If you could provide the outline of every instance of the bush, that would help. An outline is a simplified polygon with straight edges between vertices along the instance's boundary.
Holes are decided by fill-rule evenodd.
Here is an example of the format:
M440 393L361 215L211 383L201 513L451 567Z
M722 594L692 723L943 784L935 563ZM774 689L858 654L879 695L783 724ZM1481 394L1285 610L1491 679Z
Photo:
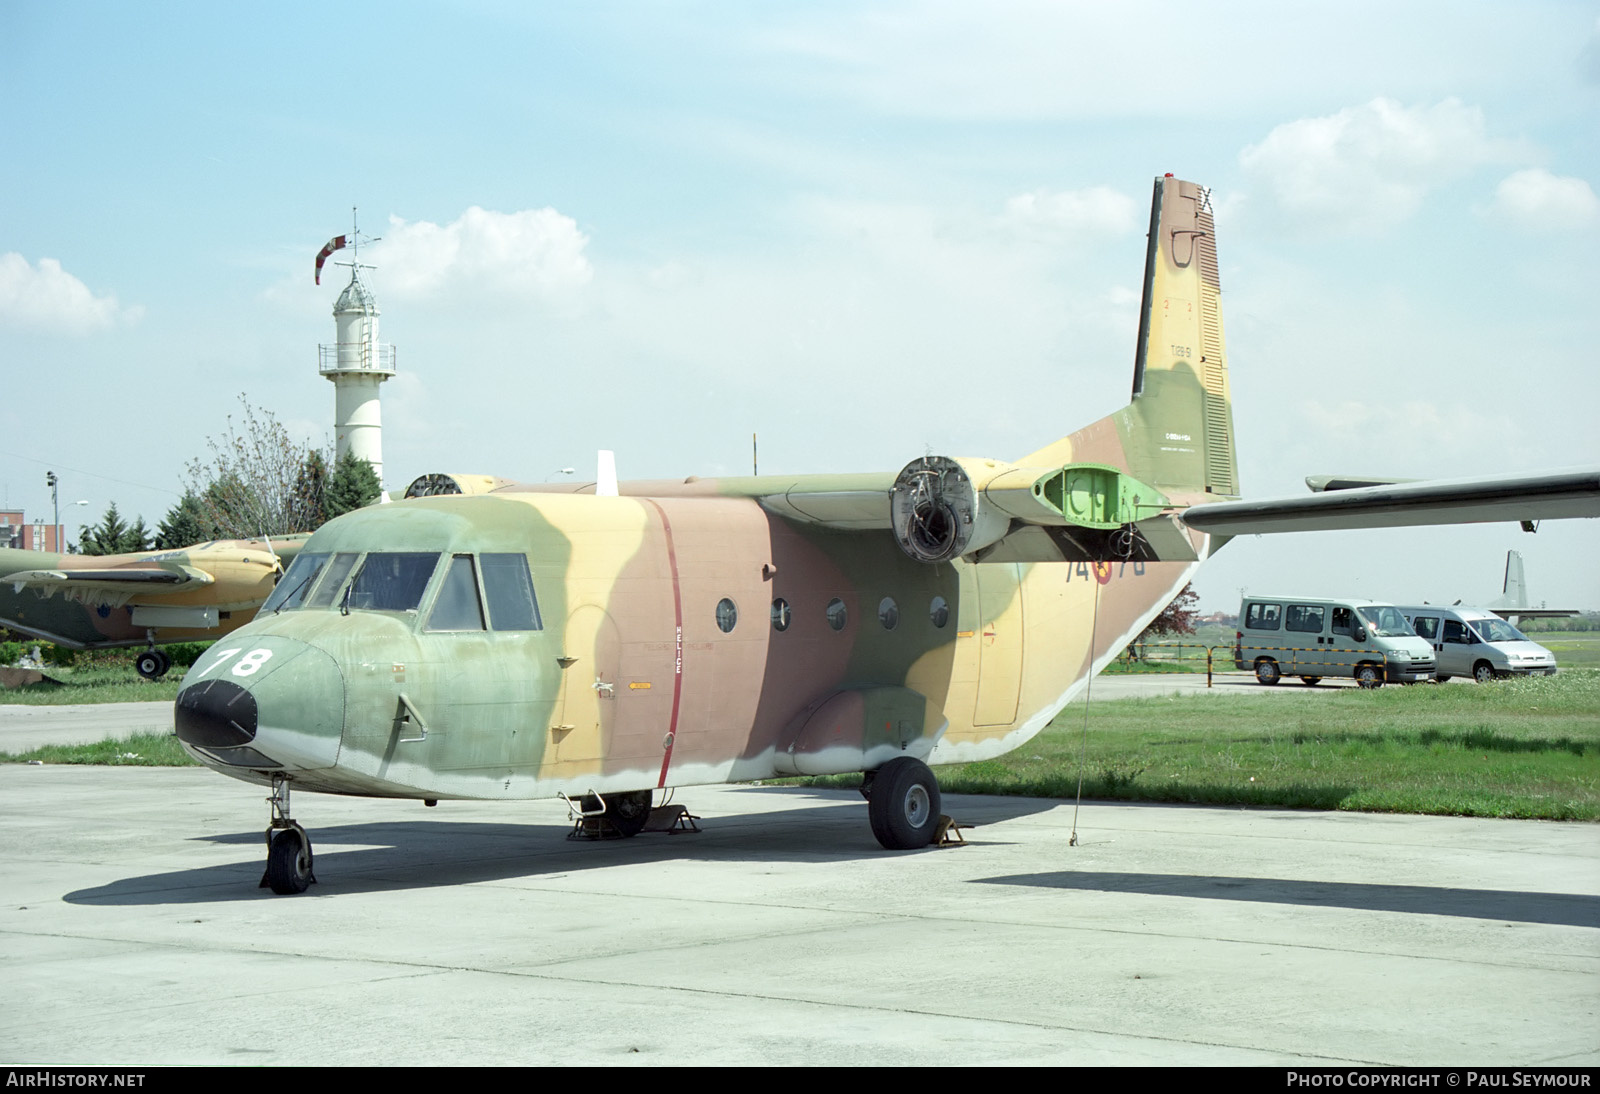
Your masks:
M40 643L42 660L48 665L71 668L77 660L78 651L70 648L49 643Z
M30 645L20 642L6 641L0 643L0 666L11 666L27 654Z
M161 648L171 660L174 666L188 667L193 665L206 650L212 646L213 642L201 641L166 644Z

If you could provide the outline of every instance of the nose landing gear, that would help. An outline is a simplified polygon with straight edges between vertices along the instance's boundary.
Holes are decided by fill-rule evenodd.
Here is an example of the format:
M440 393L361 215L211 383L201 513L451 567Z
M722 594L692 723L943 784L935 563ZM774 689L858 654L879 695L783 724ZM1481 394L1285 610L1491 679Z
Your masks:
M286 895L304 892L315 879L313 871L313 854L311 840L305 829L290 816L290 785L286 776L273 776L272 793L267 800L271 808L271 822L265 834L268 851L266 868L259 887L270 888L275 894Z

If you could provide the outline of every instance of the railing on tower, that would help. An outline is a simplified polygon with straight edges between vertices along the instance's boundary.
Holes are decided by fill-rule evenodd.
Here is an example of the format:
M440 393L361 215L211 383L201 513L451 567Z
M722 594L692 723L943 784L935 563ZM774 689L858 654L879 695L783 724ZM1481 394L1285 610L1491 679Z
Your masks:
M323 375L344 372L383 372L392 373L396 371L396 350L394 344L380 343L355 342L319 345L319 373Z

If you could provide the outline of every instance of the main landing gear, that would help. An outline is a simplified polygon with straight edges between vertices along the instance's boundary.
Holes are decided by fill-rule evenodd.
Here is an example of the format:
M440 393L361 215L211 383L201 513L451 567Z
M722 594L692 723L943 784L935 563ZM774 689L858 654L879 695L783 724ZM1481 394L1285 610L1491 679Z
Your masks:
M290 817L290 784L286 776L274 775L272 785L272 794L267 800L271 808L271 822L265 834L268 850L267 866L259 887L272 889L275 894L284 895L304 892L315 879L313 872L313 853L310 837L304 828Z
M135 661L135 669L141 677L152 681L160 679L171 668L171 661L166 653L153 646L138 655Z
M936 778L926 765L912 757L899 757L866 774L861 793L868 799L870 825L874 835L884 848L894 850L923 848L933 841L939 830L942 801Z

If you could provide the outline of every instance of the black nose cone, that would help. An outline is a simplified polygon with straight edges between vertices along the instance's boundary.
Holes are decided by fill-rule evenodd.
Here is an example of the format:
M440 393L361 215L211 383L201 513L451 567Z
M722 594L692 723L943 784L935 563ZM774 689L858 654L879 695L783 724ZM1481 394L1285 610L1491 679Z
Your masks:
M174 715L176 736L185 743L202 748L227 748L247 744L255 739L257 728L257 703L251 692L233 683L222 680L207 680L184 689L177 698Z

